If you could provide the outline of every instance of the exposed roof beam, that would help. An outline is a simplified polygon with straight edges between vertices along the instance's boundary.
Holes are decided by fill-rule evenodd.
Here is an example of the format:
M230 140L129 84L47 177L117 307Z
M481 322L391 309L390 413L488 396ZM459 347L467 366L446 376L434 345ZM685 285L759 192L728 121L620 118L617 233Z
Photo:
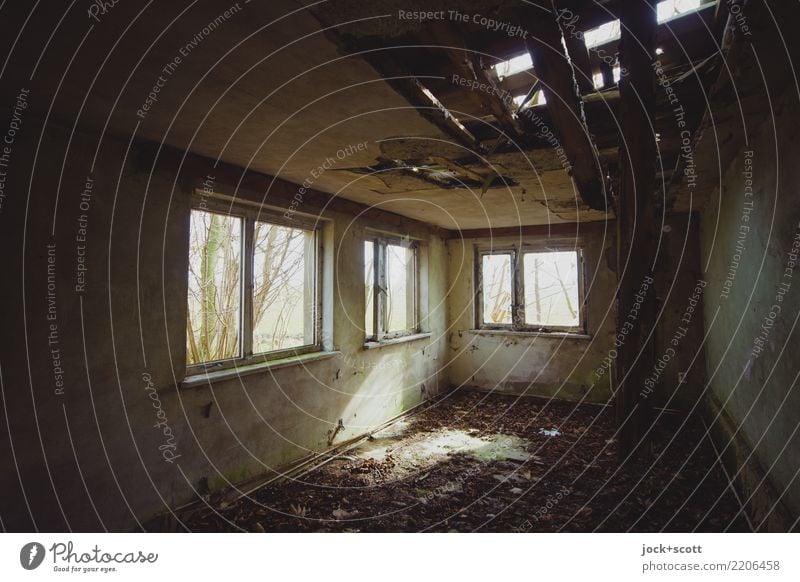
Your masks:
M518 125L509 107L510 99L503 99L504 92L497 85L494 80L484 67L480 55L469 50L465 43L464 36L451 21L438 21L431 24L428 29L435 44L441 46L454 68L461 77L471 82L475 81L480 85L487 87L487 90L465 88L471 100L479 104L486 113L493 115L498 124L508 137L516 139L521 133Z
M607 233L609 237L615 228L613 219L603 221L585 222L553 223L538 225L528 225L509 227L487 228L462 230L454 229L448 230L445 237L451 239L490 238L526 236L551 237L568 238L573 239L578 236L595 233Z
M528 25L529 34L526 42L533 59L536 73L542 84L547 102L546 106L561 144L571 164L571 174L580 196L590 208L605 211L609 210L604 177L597 150L589 132L575 78L575 73L562 45L562 33L554 14L547 15L540 12L521 11L520 15Z
M441 128L446 133L463 145L471 149L477 148L478 144L476 138L439 102L434 104L425 93L426 88L406 67L395 60L390 53L369 53L364 56L374 69L424 117Z

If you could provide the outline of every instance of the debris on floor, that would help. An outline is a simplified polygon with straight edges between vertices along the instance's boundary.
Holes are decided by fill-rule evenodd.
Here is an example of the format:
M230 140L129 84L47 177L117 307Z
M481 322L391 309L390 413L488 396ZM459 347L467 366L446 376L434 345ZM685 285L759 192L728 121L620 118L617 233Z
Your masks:
M550 437L556 437L560 436L561 432L556 429L548 429L542 428L540 429L539 430L539 434Z
M747 528L698 419L663 414L654 428L652 463L620 467L617 458L614 415L612 408L494 394L460 391L434 402L378 432L357 447L293 481L266 486L222 509L206 507L179 518L190 531L354 532L421 531L448 532L491 531L508 532L545 531L743 531Z

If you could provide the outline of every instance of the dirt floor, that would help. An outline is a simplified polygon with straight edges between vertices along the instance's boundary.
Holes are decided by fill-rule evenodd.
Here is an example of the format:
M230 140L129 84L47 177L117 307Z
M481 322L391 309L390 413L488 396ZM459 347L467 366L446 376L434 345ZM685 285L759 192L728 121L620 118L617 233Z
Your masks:
M189 531L348 532L411 532L646 531L748 531L699 420L663 414L653 430L653 462L621 469L618 462L613 412L610 408L472 392L458 392L426 406L377 433L357 447L292 481L266 486L222 509L205 506L178 516Z

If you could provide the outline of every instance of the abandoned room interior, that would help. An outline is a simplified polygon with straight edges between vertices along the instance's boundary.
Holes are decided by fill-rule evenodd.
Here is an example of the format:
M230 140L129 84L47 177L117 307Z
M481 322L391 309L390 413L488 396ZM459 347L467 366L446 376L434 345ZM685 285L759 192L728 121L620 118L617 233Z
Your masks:
M800 4L775 0L324 0L189 0L176 2L14 2L1 4L3 117L0 125L0 229L3 255L0 441L3 449L0 525L13 532L792 532L800 519L800 401L797 322L800 311L800 88L796 68Z

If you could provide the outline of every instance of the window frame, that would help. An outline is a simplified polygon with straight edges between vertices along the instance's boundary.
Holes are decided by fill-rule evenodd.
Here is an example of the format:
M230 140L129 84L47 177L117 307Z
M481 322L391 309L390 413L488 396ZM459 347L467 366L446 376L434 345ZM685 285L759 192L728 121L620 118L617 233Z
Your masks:
M378 343L414 335L421 334L420 289L420 242L414 239L382 234L364 237L362 244L369 242L373 243L373 279L372 290L373 294L372 307L373 311L372 320L373 330L365 330L365 343L377 342ZM412 250L412 266L411 271L413 275L412 290L412 316L413 324L410 329L391 332L386 332L386 324L384 317L387 295L386 280L386 249L387 245L401 246ZM365 310L364 323L366 329L366 308L367 302L365 289ZM365 260L362 265L362 274L366 264Z
M538 334L565 334L584 335L588 334L587 315L587 301L584 288L585 276L585 264L583 248L572 245L552 245L544 246L528 243L528 244L485 247L477 245L475 249L474 278L475 329L482 330L517 332L524 332ZM547 253L549 252L575 252L577 256L578 320L578 326L552 326L546 327L525 323L524 255L530 253ZM507 255L511 254L511 320L511 324L493 323L483 323L483 257L489 255Z
M241 276L239 327L239 354L234 357L191 364L185 359L187 376L221 370L230 369L323 351L322 338L322 290L323 272L322 223L298 216L287 219L278 211L253 203L228 201L223 199L209 198L207 194L193 196L189 219L192 211L203 211L242 219ZM311 271L314 275L312 308L313 342L302 346L257 353L253 353L254 334L253 307L253 297L255 274L255 222L311 231L313 237L314 263ZM185 319L185 333L189 334L188 315ZM184 301L188 303L188 293Z

